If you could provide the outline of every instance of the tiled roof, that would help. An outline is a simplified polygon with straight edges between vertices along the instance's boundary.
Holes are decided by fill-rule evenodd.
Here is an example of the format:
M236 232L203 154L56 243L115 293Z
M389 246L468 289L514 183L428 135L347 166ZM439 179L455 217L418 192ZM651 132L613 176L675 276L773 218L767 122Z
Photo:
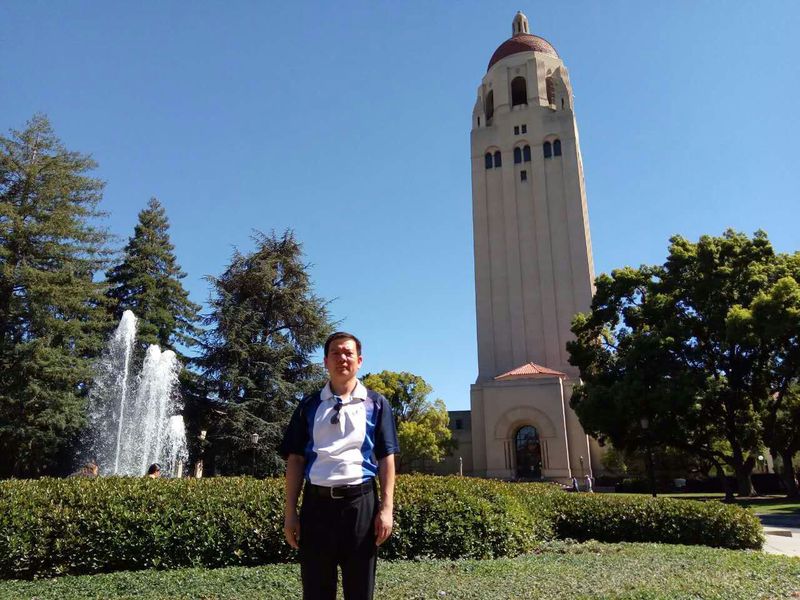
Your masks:
M529 378L535 378L556 377L565 378L567 374L532 363L527 363L500 375L496 376L494 380L503 380Z
M558 54L554 47L546 40L540 37L530 34L518 34L508 39L499 46L492 56L487 67L487 72L496 63L504 58L517 53L533 51L550 55L558 58Z

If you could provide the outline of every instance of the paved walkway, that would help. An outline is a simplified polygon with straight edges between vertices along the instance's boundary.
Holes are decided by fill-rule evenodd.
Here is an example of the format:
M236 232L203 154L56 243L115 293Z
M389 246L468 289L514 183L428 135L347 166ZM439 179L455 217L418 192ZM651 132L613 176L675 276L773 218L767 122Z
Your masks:
M800 517L787 515L759 515L766 537L766 541L764 547L764 551L771 554L778 554L796 557L800 557Z

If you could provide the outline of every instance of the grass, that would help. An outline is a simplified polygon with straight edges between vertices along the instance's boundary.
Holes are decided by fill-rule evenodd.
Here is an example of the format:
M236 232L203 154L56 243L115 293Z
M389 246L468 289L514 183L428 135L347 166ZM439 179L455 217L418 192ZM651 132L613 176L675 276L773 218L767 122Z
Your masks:
M686 599L735 600L800 598L800 559L765 555L758 552L721 550L703 547L671 546L652 544L615 544L554 542L542 546L536 553L513 559L453 561L427 560L379 563L376 598L397 599L493 599L541 598L554 599L601 598L619 600L681 600ZM15 581L0 582L0 598L49 600L97 598L189 599L283 599L300 597L298 566L285 564L250 568L239 567L213 570L191 569L115 573L90 576L77 576L29 582Z
M784 515L800 517L800 499L788 499L784 496L760 496L762 497L744 498L736 497L734 502L738 505L750 508L757 514L762 515ZM681 499L687 499L701 501L722 501L725 495L721 493L670 493L668 494L658 494L659 497L667 497ZM613 493L613 495L629 496L632 494L622 493Z
M744 498L736 500L737 504L751 508L756 514L763 515L769 514L774 515L788 515L800 517L800 500L789 500L785 497L762 497L758 498Z

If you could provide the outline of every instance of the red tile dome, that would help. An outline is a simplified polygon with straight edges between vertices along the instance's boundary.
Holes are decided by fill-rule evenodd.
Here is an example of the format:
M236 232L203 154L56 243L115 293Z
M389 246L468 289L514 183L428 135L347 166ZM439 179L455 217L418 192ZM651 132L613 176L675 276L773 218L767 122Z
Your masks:
M487 72L495 64L502 59L517 53L528 52L532 51L547 54L559 58L558 54L554 47L546 40L538 36L524 33L519 33L506 40L496 50L492 56L487 67Z

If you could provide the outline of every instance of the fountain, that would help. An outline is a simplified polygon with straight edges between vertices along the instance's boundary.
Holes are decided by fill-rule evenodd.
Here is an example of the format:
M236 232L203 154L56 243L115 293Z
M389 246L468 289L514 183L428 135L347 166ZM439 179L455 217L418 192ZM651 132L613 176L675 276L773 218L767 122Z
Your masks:
M188 456L183 418L179 413L182 407L177 392L177 380L181 367L175 353L170 350L163 351L156 345L148 346L139 375L132 376L137 320L133 312L126 310L97 366L95 382L90 394L88 439L87 444L100 469L100 474L142 476L151 463L160 463L163 473L178 477Z

